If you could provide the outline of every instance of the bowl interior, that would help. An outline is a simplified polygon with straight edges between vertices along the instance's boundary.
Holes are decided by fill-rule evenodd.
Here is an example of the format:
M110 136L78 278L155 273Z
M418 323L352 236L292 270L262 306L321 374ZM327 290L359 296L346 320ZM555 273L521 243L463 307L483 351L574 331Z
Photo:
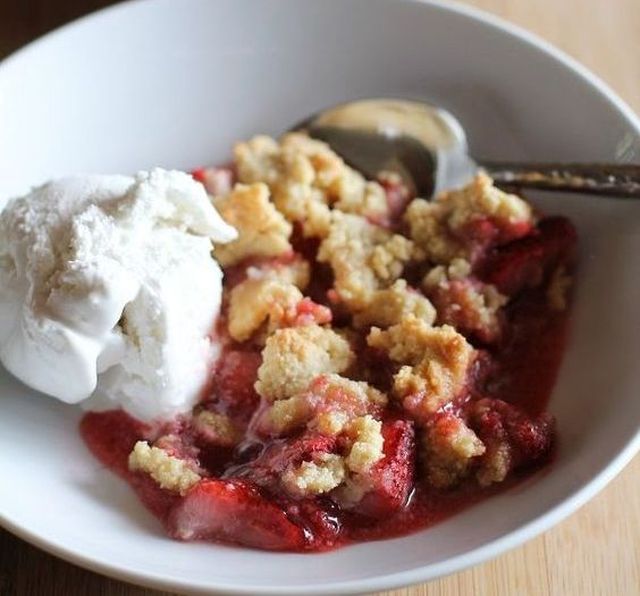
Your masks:
M443 105L457 115L467 130L473 154L485 158L556 160L639 160L640 139L637 121L599 84L538 45L468 10L408 0L283 0L268 3L257 0L146 0L118 6L45 37L0 66L0 196L3 200L51 177L80 172L129 172L154 166L185 168L227 160L233 142L259 132L277 134L319 108L352 98L383 95L424 99ZM478 561L539 531L583 502L631 457L640 419L637 314L640 292L635 256L640 254L640 204L580 197L535 198L546 212L568 214L579 227L581 256L570 345L550 407L557 418L561 440L557 460L548 471L429 530L401 539L364 544L321 555L272 554L220 546L172 543L124 485L90 458L76 432L78 412L28 391L4 372L0 372L0 475L12 482L0 482L0 521L39 544L93 568L153 584L204 591L207 587L255 593L366 591L434 577Z

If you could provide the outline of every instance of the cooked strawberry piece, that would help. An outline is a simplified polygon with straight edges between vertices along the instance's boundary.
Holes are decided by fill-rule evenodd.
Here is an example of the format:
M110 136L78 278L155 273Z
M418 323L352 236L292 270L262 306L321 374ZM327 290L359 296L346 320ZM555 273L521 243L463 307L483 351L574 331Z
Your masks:
M289 520L282 509L262 496L256 488L245 482L236 480L207 479L202 481L192 488L172 509L167 520L168 532L172 537L183 540L203 540L226 541L246 546L272 550L299 550L305 547L305 536L303 530Z
M325 550L334 546L341 532L342 524L339 511L336 505L329 500L316 498L317 499L290 500L283 506L287 514L288 519L305 529L307 538L309 542L309 548Z
M82 419L80 423L80 433L93 455L103 464L121 475L126 475L128 471L128 457L136 442L144 438L147 430L144 425L121 410L114 410L103 412L88 412Z
M220 358L213 375L211 400L217 404L217 409L229 414L233 418L239 418L246 423L259 403L259 397L254 388L254 384L257 378L257 371L261 363L261 355L255 351L226 350Z
M382 429L384 440L384 457L373 468L370 473L372 488L363 498L357 506L356 511L367 516L381 518L392 514L405 505L413 486L415 467L416 450L415 445L415 433L413 423L408 420L396 420L384 422Z
M486 259L481 268L481 278L486 282L493 284L504 294L513 295L525 288L539 285L548 274L559 264L569 259L577 238L575 228L565 217L551 217L542 220L531 234L498 249Z
M533 464L541 460L549 454L553 442L554 420L551 415L544 413L536 418L531 418L521 410L510 404L498 399L485 398L473 404L471 410L470 425L480 438L489 448L493 445L500 443L505 445L509 452L509 468L514 469Z

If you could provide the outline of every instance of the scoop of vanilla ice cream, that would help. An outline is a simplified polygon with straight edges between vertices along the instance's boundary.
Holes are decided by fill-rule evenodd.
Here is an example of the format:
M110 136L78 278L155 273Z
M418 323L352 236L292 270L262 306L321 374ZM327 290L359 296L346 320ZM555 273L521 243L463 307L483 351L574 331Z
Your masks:
M29 195L9 201L0 215L0 360L9 371L31 387L69 403L84 402L93 408L122 407L134 416L147 420L189 409L198 398L216 349L210 338L220 307L223 275L212 255L212 242L226 242L236 238L236 231L224 222L210 202L203 187L185 173L158 169L133 176L79 176L53 181L32 191Z

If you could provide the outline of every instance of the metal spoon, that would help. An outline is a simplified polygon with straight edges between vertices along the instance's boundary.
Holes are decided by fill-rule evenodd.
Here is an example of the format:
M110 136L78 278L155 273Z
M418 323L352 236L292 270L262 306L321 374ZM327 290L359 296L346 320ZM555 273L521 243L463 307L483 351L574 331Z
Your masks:
M382 171L397 172L417 195L429 198L441 190L464 185L482 167L499 186L538 189L632 198L640 198L640 165L589 163L552 163L476 161L469 156L466 136L463 128L453 115L443 109L420 102L394 99L367 99L342 104L317 113L295 126L292 130L304 130L311 136L326 142L351 165L370 178L374 178Z

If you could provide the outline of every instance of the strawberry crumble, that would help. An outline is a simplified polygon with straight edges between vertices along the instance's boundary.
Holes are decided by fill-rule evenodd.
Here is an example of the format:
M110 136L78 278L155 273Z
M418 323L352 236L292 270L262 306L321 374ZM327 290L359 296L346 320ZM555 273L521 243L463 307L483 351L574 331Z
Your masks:
M236 145L232 165L197 169L192 176L203 184L222 218L239 232L237 239L215 246L214 255L224 270L223 308L214 335L221 349L202 397L191 412L162 422L144 423L121 411L90 412L81 420L81 433L95 457L128 481L145 505L161 520L170 536L180 540L206 540L279 551L323 551L356 542L406 534L433 524L519 481L551 461L555 440L554 418L545 411L562 355L566 334L576 232L567 218L540 215L522 198L499 189L481 172L465 187L444 192L431 201L412 197L396 176L382 172L378 180L366 180L323 143L295 132L277 140L262 136Z

